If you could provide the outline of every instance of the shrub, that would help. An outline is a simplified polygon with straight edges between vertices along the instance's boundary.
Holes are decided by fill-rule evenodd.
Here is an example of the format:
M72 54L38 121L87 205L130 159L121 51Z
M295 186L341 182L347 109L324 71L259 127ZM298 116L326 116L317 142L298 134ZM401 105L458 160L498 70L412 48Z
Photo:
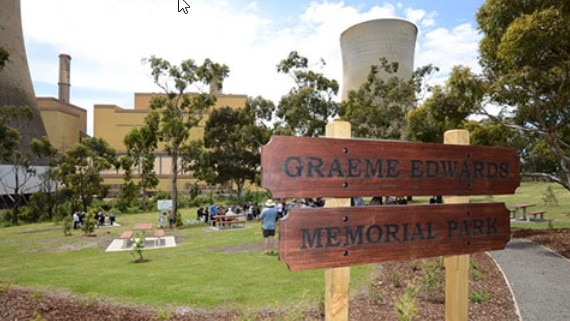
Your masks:
M143 253L145 245L145 238L143 234L139 232L137 232L132 236L131 240L133 244L133 246L131 250L131 254L133 257L137 257L139 258L134 261L137 262L144 262Z
M435 298L435 294L441 290L443 286L444 273L443 264L441 259L430 259L432 260L427 260L422 263L422 274L420 278L420 284L419 291L426 299Z
M547 185L545 192L543 194L542 198L545 205L546 206L556 206L558 205L558 201L551 184Z
M412 321L417 313L418 309L416 301L417 293L417 288L413 286L408 286L405 291L400 297L396 299L394 305L398 314L398 321Z
M86 213L82 227L82 231L83 231L85 235L90 235L94 233L95 227L97 223L95 220L94 215L95 209L91 209Z
M397 288L401 287L401 275L398 271L394 271L392 275L392 283L395 288Z
M489 294L484 290L480 291L481 292L474 290L470 290L469 294L469 298L470 302L475 303L487 303L491 301L491 298Z
M475 281L479 281L484 279L484 275L478 270L478 267L476 262L472 260L470 260L470 278Z
M370 286L368 296L369 302L372 304L379 305L384 303L385 299L385 295L382 290L381 286L382 285L375 282L374 282L370 284Z
M64 234L64 236L71 236L71 231L73 224L73 219L71 218L66 218L62 220L62 227Z

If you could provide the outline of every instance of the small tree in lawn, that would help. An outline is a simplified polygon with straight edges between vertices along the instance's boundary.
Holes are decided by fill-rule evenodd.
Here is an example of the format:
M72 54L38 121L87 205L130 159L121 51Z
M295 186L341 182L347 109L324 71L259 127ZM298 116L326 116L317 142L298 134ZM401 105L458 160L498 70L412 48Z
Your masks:
M144 262L143 254L145 245L145 238L143 234L139 232L137 232L132 236L131 240L133 244L133 246L131 250L131 254L133 257L137 257L139 258L134 261L137 262Z
M83 231L85 235L93 235L95 229L96 223L95 217L93 208L86 213L84 220L84 224L82 226L82 231Z

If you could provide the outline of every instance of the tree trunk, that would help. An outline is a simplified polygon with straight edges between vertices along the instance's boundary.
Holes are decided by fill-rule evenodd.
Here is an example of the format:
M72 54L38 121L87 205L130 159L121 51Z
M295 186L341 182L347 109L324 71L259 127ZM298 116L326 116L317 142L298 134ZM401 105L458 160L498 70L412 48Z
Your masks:
M177 185L178 163L178 153L177 149L173 149L172 156L171 170L172 174L171 185L171 192L172 206L171 213L176 219L177 207L177 198L178 194Z

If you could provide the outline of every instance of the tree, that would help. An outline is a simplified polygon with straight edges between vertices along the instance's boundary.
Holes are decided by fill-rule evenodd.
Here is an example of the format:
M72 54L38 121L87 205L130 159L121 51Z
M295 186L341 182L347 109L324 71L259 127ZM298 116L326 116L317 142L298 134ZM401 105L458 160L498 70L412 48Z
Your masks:
M42 218L51 220L56 217L57 210L63 202L63 195L59 191L59 182L57 179L57 174L59 170L57 166L60 156L57 150L49 141L46 136L39 140L36 139L32 140L32 150L34 154L40 157L47 157L48 161L48 169L40 175L42 179L40 189L30 197L30 206L33 207L38 219Z
M543 177L560 184L570 191L570 109L570 3L566 1L550 0L513 1L505 0L488 0L477 12L476 18L483 35L480 45L480 62L483 68L483 76L489 85L489 100L493 105L501 107L505 116L494 120L510 119L505 125L523 132L535 135L545 142L535 145L542 146L541 153L548 152L558 161L554 172L528 172L523 175ZM489 117L494 117L491 113L486 112Z
M455 66L452 70L448 79L444 85L437 85L431 88L432 95L425 100L421 106L416 109L409 112L406 118L408 129L407 134L407 138L411 140L424 142L441 143L443 140L443 133L448 130L465 128L467 122L467 118L479 109L485 97L487 88L485 82L480 79L467 67Z
M0 178L0 184L10 197L12 201L12 214L11 218L12 224L17 224L20 208L27 200L26 195L31 194L31 190L37 186L32 186L36 176L38 175L36 167L32 166L35 160L43 158L40 151L33 152L31 148L28 152L23 152L18 149L20 137L20 133L23 128L14 128L4 125L0 125L6 129L5 133L7 134L6 141L0 145L4 146L2 152L2 159L10 166L10 171L5 172ZM17 119L17 122L12 122L26 127L28 121L32 119L33 114L30 108L26 107L18 107L8 106L1 109L5 120ZM37 142L32 140L31 144L37 146Z
M0 140L0 161L4 161L8 160L17 149L19 145L20 141L20 135L18 131L8 126L9 122L9 118L14 116L14 113L19 111L19 109L7 106L0 109L0 137L3 137ZM2 71L5 65L9 58L9 54L8 50L4 47L0 45L0 72Z
M349 92L347 100L340 104L339 114L341 118L351 123L352 133L354 137L392 139L404 139L406 134L406 114L415 109L420 95L424 87L424 79L438 69L430 64L414 71L410 79L403 79L394 75L400 66L395 62L390 63L384 58L379 58L380 65L372 65L366 82L358 90ZM388 77L379 75L384 72Z
M260 147L268 141L269 136L263 128L256 125L255 113L247 108L233 109L229 107L225 107L214 110L206 123L204 138L204 145L216 177L215 182L220 184L229 183L237 187L237 194L238 200L241 200L242 191L246 181L253 182L260 166Z
M1 72L9 58L9 53L7 49L3 46L0 46L0 70Z
M0 140L0 161L5 161L9 160L19 147L20 141L21 136L17 130L7 125L9 123L8 119L14 116L14 113L23 110L20 108L5 107L0 109L0 137L3 137Z
M156 137L158 119L147 121L147 126L133 129L123 139L128 154L121 159L122 168L124 169L124 175L125 183L121 191L121 198L126 201L129 206L131 204L135 194L140 193L142 200L142 205L143 209L147 210L147 191L157 186L159 181L154 171L155 151L157 147L157 135ZM138 183L133 183L133 169L137 170ZM147 117L158 117L158 113L152 113Z
M190 133L191 129L198 127L202 118L203 112L214 106L216 99L214 92L222 88L222 82L229 73L229 68L225 65L221 65L213 62L209 59L205 60L202 65L196 65L194 61L190 59L182 61L180 66L173 65L166 60L152 56L147 60L150 64L152 77L156 85L163 90L164 94L153 96L150 102L150 111L145 118L145 125L147 129L156 128L156 137L161 143L162 148L171 158L171 185L172 215L177 215L177 200L178 196L177 179L179 168L180 152L188 150L183 146L190 146L191 137ZM203 84L210 85L211 92L202 92L191 95L186 92L190 85Z
M334 100L339 88L337 81L326 78L322 73L315 72L309 69L309 63L308 59L299 55L296 51L291 51L287 58L281 61L277 67L277 71L291 76L296 85L289 91L288 95L282 97L277 107L276 112L277 121L275 123L275 129L277 134L292 135L297 135L313 137L324 135L326 125L331 119L337 115L338 109L338 103ZM324 60L321 60L321 66L325 65Z
M73 209L81 208L83 211L87 212L89 206L95 197L100 198L105 197L108 191L108 187L102 184L103 180L100 174L103 170L111 169L116 158L116 153L104 139L87 137L82 140L82 141L63 153L59 166L58 177L69 192L70 190L73 197L72 204Z

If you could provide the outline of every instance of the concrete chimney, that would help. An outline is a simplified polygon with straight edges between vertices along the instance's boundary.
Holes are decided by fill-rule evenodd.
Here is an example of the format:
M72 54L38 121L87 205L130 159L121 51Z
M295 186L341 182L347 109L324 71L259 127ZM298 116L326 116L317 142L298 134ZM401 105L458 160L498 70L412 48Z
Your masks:
M70 65L71 57L66 54L59 54L59 71L58 94L58 98L61 102L66 103L70 103Z

